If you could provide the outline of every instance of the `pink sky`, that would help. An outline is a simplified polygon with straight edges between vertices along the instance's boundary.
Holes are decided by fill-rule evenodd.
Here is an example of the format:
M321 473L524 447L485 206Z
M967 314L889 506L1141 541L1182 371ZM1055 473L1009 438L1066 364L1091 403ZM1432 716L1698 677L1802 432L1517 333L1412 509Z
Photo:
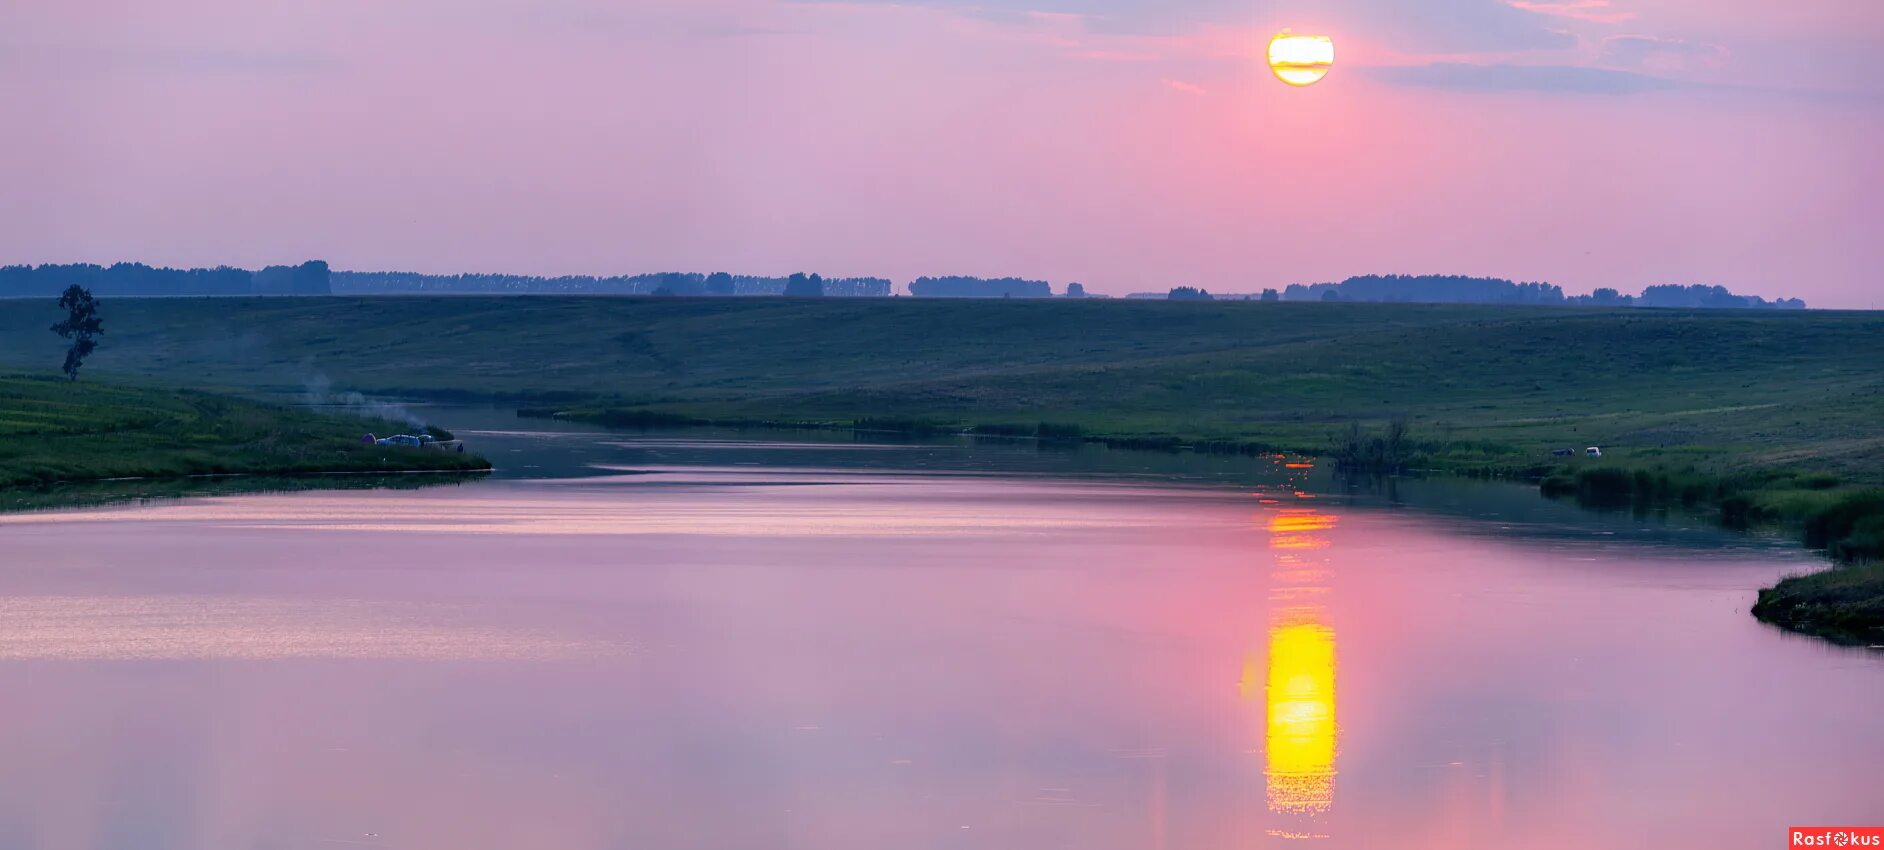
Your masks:
M344 269L610 274L668 270L886 276L902 282L921 274L1022 275L1118 294L1187 284L1239 292L1374 272L1446 272L1553 281L1573 292L1697 281L1829 307L1884 307L1884 4L1838 0L1021 0L808 3L773 0L332 0L297 4L267 0L76 1L0 5L0 263L138 260L167 265L257 265L321 257ZM1284 25L1336 38L1338 66L1321 85L1296 91L1274 81L1259 61L1265 40Z

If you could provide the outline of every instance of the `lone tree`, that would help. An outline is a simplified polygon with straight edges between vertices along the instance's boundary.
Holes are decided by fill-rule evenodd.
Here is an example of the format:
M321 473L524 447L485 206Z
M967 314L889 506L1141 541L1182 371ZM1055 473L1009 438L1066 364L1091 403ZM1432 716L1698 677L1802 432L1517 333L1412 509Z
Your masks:
M98 315L98 302L88 290L76 283L68 287L58 300L58 306L68 314L64 320L52 326L51 330L71 342L64 359L63 370L70 380L75 381L83 360L95 350L98 344L96 338L103 334L101 320Z

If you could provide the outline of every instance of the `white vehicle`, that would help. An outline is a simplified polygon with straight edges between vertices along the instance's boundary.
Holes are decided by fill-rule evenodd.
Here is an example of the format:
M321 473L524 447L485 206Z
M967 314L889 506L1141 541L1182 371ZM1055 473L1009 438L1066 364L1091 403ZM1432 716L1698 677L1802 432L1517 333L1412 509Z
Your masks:
M368 433L361 438L363 442L383 446L400 446L462 452L464 448L460 440L439 440L429 434L413 435L404 434L381 437Z
M1587 447L1584 451L1585 456L1594 458L1603 456L1602 450L1598 447L1591 446L1593 447Z

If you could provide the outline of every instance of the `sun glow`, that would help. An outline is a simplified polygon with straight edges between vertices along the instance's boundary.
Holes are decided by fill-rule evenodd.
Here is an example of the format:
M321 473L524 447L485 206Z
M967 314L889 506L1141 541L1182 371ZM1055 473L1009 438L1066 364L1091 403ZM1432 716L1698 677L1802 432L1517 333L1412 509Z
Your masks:
M1328 73L1334 61L1334 49L1331 37L1315 35L1296 35L1285 29L1269 42L1267 52L1268 63L1276 78L1289 85L1299 87L1311 85L1319 81Z

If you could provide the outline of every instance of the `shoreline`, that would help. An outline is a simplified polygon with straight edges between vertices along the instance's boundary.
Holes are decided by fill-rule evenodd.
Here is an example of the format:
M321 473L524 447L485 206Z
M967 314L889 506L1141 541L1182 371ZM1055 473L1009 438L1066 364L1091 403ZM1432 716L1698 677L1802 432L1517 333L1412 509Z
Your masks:
M395 489L413 489L467 483L485 479L491 470L404 470L311 472L277 474L261 472L108 479L62 482L42 486L0 488L0 514L93 508L143 501L269 493Z
M1785 579L1762 590L1748 614L1775 627L1840 643L1870 645L1884 642L1884 569L1867 570L1861 562L1877 556L1876 528L1884 528L1884 489L1845 484L1818 472L1777 468L1731 476L1614 461L1565 463L1526 459L1516 453L1462 460L1410 451L1405 458L1370 456L1374 464L1351 465L1357 472L1379 474L1430 474L1533 483L1542 498L1571 500L1587 510L1633 506L1683 509L1730 529L1771 528L1790 530L1802 548L1825 555L1825 569ZM849 420L796 420L748 417L716 418L646 408L517 408L518 417L578 422L616 429L715 427L1000 438L1064 444L1095 444L1121 450L1242 455L1289 454L1339 462L1325 446L1318 449L1251 438L1208 438L1158 434L1093 434L1077 423L1038 423L1030 434L1024 426L859 417Z

